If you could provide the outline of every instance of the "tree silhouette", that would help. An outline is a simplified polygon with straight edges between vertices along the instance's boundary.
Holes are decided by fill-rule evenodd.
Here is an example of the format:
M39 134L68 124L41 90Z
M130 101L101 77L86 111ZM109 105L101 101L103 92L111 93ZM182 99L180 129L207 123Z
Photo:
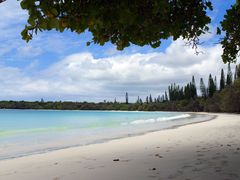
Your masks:
M216 87L214 83L214 81L211 74L209 75L208 86L208 96L210 97L214 96L213 95L216 91Z
M202 77L201 79L200 77L200 89L202 97L205 99L207 98L207 90Z
M128 103L128 93L126 92L125 97L125 101L127 105Z
M228 70L227 74L226 85L229 85L227 86L232 85L233 80L232 79L232 73L230 65L230 62L228 65Z
M150 93L149 99L149 103L152 103L153 102L151 94Z
M222 91L225 87L225 78L224 71L222 68L221 72L220 85L220 91Z

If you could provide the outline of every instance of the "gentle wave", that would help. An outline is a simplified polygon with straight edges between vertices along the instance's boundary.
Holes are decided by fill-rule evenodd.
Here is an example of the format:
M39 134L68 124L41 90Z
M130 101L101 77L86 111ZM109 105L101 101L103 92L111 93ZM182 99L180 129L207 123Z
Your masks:
M139 124L143 124L154 123L159 122L172 120L186 118L190 117L192 115L187 114L183 114L181 115L174 116L168 117L162 117L155 119L138 120L133 121L128 124L130 124L134 125Z
M0 130L0 137L11 136L23 135L28 134L39 133L43 133L54 132L54 131L56 132L65 131L71 128L67 126L58 126L58 127L42 128L37 128L27 129L11 130L4 130L6 131Z

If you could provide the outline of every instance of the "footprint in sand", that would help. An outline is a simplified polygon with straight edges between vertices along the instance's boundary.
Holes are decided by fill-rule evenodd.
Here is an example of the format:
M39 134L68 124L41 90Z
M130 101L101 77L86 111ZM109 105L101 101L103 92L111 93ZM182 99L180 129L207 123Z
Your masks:
M155 157L162 158L164 157L158 154L155 154Z
M158 169L154 168L149 168L149 171L156 171Z

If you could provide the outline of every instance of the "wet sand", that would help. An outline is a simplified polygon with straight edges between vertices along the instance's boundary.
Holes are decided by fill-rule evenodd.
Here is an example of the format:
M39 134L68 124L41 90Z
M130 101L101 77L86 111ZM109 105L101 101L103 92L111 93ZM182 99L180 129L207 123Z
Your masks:
M188 125L172 129L168 129L139 136L124 138L103 143L54 151L42 154L32 155L24 157L0 161L0 179L3 180L49 180L58 180L62 179L71 180L123 180L170 179L191 180L196 179L201 180L230 179L228 180L240 179L240 115L228 114L217 114L216 118L210 121Z

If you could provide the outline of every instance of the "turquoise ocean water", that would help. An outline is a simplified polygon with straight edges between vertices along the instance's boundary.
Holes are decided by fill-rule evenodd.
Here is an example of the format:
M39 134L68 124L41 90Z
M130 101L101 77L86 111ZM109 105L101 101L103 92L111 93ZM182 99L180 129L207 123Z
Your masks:
M207 120L209 117L205 115L191 115L186 113L172 112L131 112L109 111L65 111L43 110L0 110L0 159L12 158L37 153L41 153L57 149L102 142L108 140L129 136L141 134L152 131L156 131L162 129L189 123Z

